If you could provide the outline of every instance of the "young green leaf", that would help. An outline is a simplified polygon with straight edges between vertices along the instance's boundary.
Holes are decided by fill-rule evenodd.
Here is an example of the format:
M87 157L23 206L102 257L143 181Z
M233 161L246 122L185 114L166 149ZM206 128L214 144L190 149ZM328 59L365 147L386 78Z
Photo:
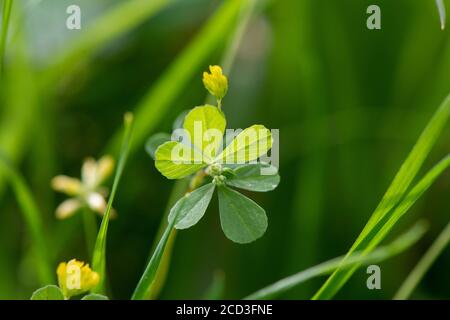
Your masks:
M180 179L190 175L196 172L207 165L202 154L201 154L191 147L176 141L168 141L158 147L155 153L155 166L159 172L169 179Z
M234 170L234 174L225 181L227 185L246 190L254 191L259 192L265 192L274 190L278 185L280 181L280 177L277 173L277 168L269 165L259 163L257 164L250 164L239 167ZM267 170L263 175L262 172L263 168Z
M217 107L210 105L194 107L186 116L183 126L188 133L192 143L198 150L200 150L210 158L214 158L217 154L217 152L222 143L226 125L226 120L222 112Z
M271 132L262 125L254 125L248 128L247 128L237 135L234 139L223 151L217 158L217 160L227 163L247 163L255 160L269 151L272 146Z
M169 134L165 133L158 133L153 135L146 141L145 148L146 151L150 156L153 160L156 160L155 154L158 147L164 143L169 141L171 140L171 136Z
M85 296L80 300L109 300L109 298L107 296L99 294L89 294Z
M106 250L107 234L111 212L112 205L117 191L118 187L128 156L133 128L133 115L130 113L126 113L124 117L124 124L125 128L122 146L120 153L119 160L116 170L112 190L107 205L106 210L103 216L100 228L97 237L94 250L92 264L93 270L99 274L100 281L93 291L96 293L104 291L104 287L106 263Z
M218 188L219 200L219 206L221 225L226 236L231 240L238 243L249 243L261 237L265 232L267 228L267 217L263 208L262 208L250 199L239 193L225 186L221 186Z
M48 285L37 290L32 294L31 299L32 300L64 300L64 296L60 288L54 285Z
M212 183L210 183L197 189L192 192L187 194L178 201L171 210L168 218L169 224L173 218L175 220L175 229L186 229L191 227L198 223L205 213L210 202L216 186Z

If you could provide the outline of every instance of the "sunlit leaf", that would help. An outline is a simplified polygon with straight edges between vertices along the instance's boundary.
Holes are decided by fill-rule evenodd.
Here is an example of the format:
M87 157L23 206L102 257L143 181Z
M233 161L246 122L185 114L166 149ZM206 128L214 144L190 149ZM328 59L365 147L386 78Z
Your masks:
M155 166L163 175L169 179L181 179L199 170L207 165L207 163L203 161L203 155L192 148L186 145L176 141L170 141L159 146L155 153Z
M238 163L243 164L257 159L268 152L272 146L271 132L262 125L254 125L240 132L234 139L223 151L217 158L217 160L229 164L234 164Z
M239 193L225 186L221 186L219 189L219 206L221 225L226 236L231 240L238 243L249 243L261 237L265 232L267 228L267 217L263 208L262 208L250 199Z
M215 186L213 183L210 183L197 189L192 192L187 194L177 202L171 210L168 218L170 223L171 219L176 219L175 224L175 229L185 229L189 228L197 223L203 216L208 207L214 192Z
M171 140L171 136L169 134L165 133L159 133L152 135L147 141L145 145L145 149L154 161L155 159L155 153L158 147L164 143Z

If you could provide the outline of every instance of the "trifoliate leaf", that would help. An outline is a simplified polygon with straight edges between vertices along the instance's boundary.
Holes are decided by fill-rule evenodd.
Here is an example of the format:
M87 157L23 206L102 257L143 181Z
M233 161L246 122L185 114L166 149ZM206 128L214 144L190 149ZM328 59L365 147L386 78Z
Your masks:
M257 159L268 152L272 146L272 139L270 130L269 130L262 125L254 125L240 132L234 139L217 158L216 160L228 164L237 164L235 163L243 164Z
M215 187L214 183L210 183L206 185L201 187L186 195L177 202L171 210L168 219L169 223L175 218L175 229L186 229L191 227L198 223L198 222L203 216L211 200Z
M99 294L89 294L85 296L80 300L108 300L110 299L106 296Z
M202 151L204 154L212 159L216 156L219 148L222 144L224 134L226 126L226 121L224 115L217 107L210 105L205 105L203 106L195 107L186 115L183 127L189 133L191 142L197 149Z
M203 161L204 157L192 148L176 141L170 141L164 143L158 147L155 153L155 166L163 175L169 179L181 179L199 170L208 164Z
M32 300L64 300L64 296L60 288L54 285L48 285L37 290L32 294L31 299Z
M234 170L234 174L225 180L225 184L232 186L242 189L259 192L265 192L273 190L277 187L280 181L280 178L275 167L267 164L258 163L256 164L251 164L242 166Z
M145 149L154 161L155 159L155 153L158 147L164 143L171 140L171 136L169 134L165 133L158 133L153 135L147 140L145 145Z
M263 235L267 228L267 217L263 208L262 208L250 199L239 193L225 186L221 186L218 188L219 200L219 206L221 225L226 236L231 240L238 243L248 243L257 239Z

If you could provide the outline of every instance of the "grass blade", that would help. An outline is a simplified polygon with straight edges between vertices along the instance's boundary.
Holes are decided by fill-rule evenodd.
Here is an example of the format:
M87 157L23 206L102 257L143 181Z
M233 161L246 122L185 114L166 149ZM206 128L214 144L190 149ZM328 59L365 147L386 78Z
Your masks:
M117 190L128 156L130 148L130 144L133 128L133 115L130 113L126 113L124 119L124 124L125 128L122 146L120 153L118 164L115 174L112 190L107 205L100 227L97 237L93 254L93 260L92 265L94 270L100 274L100 284L93 290L97 293L104 291L106 259L106 250L107 234L111 211L112 206Z
M448 245L450 241L450 223L449 223L434 242L408 276L399 289L395 295L393 299L399 300L403 300L408 299L411 294L414 290L435 261L442 252Z
M80 37L73 41L65 51L55 58L56 62L48 69L46 76L46 83L51 84L63 73L67 74L74 70L77 66L80 66L80 62L84 63L101 48L110 42L134 28L150 17L156 14L169 5L173 0L130 0L126 1L121 1L118 5L111 9L101 16L89 26L86 27Z
M9 25L12 6L13 1L11 0L4 0L3 3L2 24L2 26L0 38L0 75L3 73L4 59L8 34Z
M163 118L170 106L199 69L205 60L224 40L229 33L233 22L234 22L242 2L238 0L231 0L225 2L209 20L197 36L171 65L165 73L160 78L157 82L149 91L135 110L136 119L135 128L135 141L131 153L142 146L157 124ZM118 146L120 135L116 134L110 145L111 148Z
M49 249L45 236L45 232L43 227L42 216L35 201L31 192L24 179L16 169L14 168L1 156L0 159L0 167L4 173L5 173L11 184L30 234L36 257L36 262L40 284L45 285L52 283L54 278L49 256L47 255Z
M349 256L356 251L373 250L373 244L370 248L369 245L374 238L378 243L385 234L380 232L378 240L376 232L385 227L378 222L385 222L392 218L395 222L396 216L400 213L399 209L393 210L404 197L410 185L432 148L447 122L450 112L450 97L448 96L436 112L424 130L407 158L404 162L375 211L347 254ZM313 299L329 299L333 297L345 283L358 267L354 267L346 270L337 269L315 295ZM372 243L376 245L376 242Z
M446 19L446 12L445 5L443 0L436 0L436 5L438 9L440 20L441 25L441 29L443 30L445 29Z
M412 246L422 237L426 230L425 224L419 222L407 232L388 245L381 247L366 255L356 252L346 259L344 256L335 258L280 280L273 284L255 292L244 299L254 300L259 299L271 299L295 287L304 282L316 277L326 275L332 272L337 268L348 268L357 264L364 264L364 265L381 262L394 256L402 252ZM344 259L343 263L340 262Z

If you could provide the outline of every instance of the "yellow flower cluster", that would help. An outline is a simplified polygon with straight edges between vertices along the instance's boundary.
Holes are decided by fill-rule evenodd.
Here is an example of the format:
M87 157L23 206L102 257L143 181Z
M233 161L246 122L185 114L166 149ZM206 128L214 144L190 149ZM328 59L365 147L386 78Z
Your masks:
M97 272L92 271L89 265L75 259L73 259L68 262L64 262L60 263L57 269L57 274L59 286L63 293L66 299L89 291L95 287L99 282L99 276Z

